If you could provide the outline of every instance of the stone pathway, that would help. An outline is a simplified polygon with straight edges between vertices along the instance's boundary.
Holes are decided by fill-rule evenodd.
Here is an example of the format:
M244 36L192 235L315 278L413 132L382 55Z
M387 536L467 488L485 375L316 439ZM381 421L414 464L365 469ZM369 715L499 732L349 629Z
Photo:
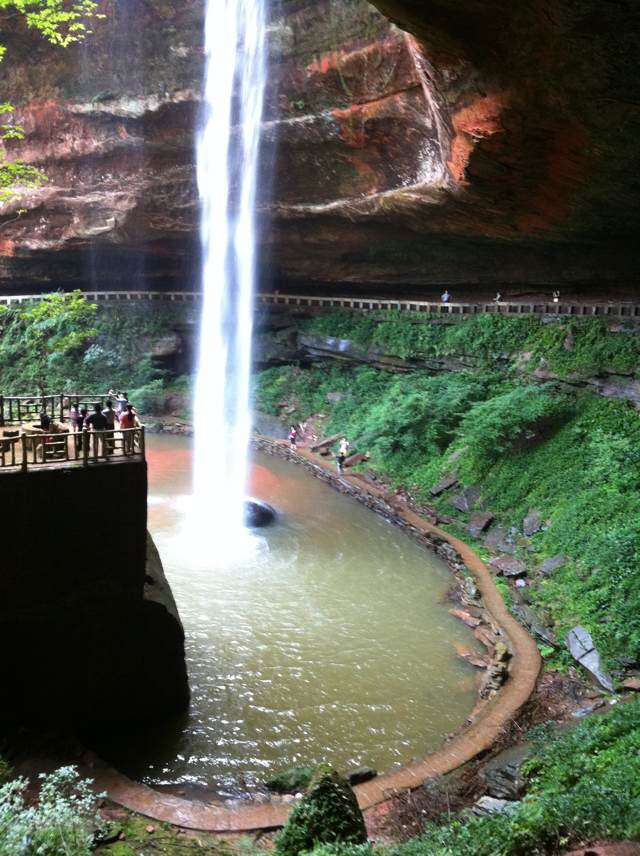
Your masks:
M459 734L422 759L393 772L378 777L354 788L361 809L365 810L384 802L399 792L419 787L425 779L448 773L490 748L500 735L504 725L514 718L533 692L541 668L541 660L536 643L506 608L487 567L468 545L409 510L398 507L399 503L392 506L396 516L427 534L434 534L446 540L455 548L474 577L485 607L510 641L512 655L507 683L481 708L476 720ZM154 819L190 829L213 832L242 832L283 826L291 806L279 804L251 804L237 809L195 802L161 793L131 780L114 770L98 765L81 771L95 779L97 789L106 792L111 800L129 809ZM325 469L331 476L330 481L340 482L334 466L305 450L287 454L291 460L308 461ZM340 478L358 486L358 491L382 498L385 492L354 473Z

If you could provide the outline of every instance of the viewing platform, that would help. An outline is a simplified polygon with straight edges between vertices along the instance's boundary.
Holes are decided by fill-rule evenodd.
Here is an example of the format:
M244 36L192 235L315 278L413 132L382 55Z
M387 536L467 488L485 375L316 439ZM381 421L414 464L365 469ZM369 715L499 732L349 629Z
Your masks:
M68 411L73 406L78 410L85 406L90 413L97 402L103 409L110 395L87 395L62 393L54 395L10 396L0 395L0 473L23 472L46 468L84 467L145 460L145 426L107 430L73 430ZM51 425L46 431L33 423L44 410L51 420Z

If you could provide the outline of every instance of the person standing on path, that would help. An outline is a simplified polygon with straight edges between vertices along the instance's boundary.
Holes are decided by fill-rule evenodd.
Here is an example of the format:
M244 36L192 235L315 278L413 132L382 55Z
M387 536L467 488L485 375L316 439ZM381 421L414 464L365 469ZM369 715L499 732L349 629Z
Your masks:
M291 425L288 437L290 444L290 448L294 450L296 449L297 433L297 429L295 425Z

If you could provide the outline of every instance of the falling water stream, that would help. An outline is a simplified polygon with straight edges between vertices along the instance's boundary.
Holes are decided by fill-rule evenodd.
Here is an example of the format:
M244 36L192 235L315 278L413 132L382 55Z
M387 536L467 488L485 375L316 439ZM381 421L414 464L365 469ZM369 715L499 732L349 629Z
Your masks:
M242 528L244 498L247 479L248 444L251 424L249 400L253 299L256 251L255 197L258 178L259 145L265 75L266 0L207 0L205 31L206 70L204 115L197 146L198 183L202 209L201 232L203 255L203 297L194 413L196 442L194 476L195 506L208 533L232 543Z
M184 625L192 700L187 715L103 745L100 751L125 771L154 785L187 788L233 798L260 790L271 773L296 765L328 762L345 771L366 762L386 771L439 744L443 734L460 724L473 705L476 683L469 666L458 658L455 645L474 646L470 631L455 621L442 601L451 580L445 565L367 510L279 460L256 459L249 467L249 392L255 252L255 204L265 68L266 0L208 0L206 24L206 104L198 144L198 178L202 209L203 301L195 408L195 447L178 438L150 438L147 448L150 472L149 527L157 543ZM250 489L281 512L275 524L259 534L243 530L244 499L250 474Z

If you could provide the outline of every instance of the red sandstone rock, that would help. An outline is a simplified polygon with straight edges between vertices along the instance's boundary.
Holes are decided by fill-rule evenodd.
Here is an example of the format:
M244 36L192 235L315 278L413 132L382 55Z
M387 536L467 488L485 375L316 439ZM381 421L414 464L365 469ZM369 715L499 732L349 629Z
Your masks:
M499 0L462 4L457 0L376 0L376 5L418 37L407 37L362 0L288 2L270 28L273 40L265 121L265 151L272 168L274 201L264 200L264 233L276 275L305 281L386 283L475 282L595 282L634 281L634 253L621 253L610 236L635 236L640 229L637 185L628 179L638 171L634 120L640 82L632 67L639 25L622 4L587 0L574 10ZM126 4L110 4L106 20L97 22L90 42L61 51L44 43L37 34L12 26L3 27L8 46L0 97L17 103L15 119L25 127L26 138L9 152L45 169L49 182L0 212L0 281L64 284L83 282L88 275L82 250L95 245L97 279L105 286L153 283L192 284L198 214L193 157L194 130L202 83L202 6L169 0L157 5L133 0ZM9 224L18 207L28 213Z
M450 614L459 619L468 626L472 628L476 628L483 622L479 618L472 616L470 613L463 610L453 608L449 610Z

